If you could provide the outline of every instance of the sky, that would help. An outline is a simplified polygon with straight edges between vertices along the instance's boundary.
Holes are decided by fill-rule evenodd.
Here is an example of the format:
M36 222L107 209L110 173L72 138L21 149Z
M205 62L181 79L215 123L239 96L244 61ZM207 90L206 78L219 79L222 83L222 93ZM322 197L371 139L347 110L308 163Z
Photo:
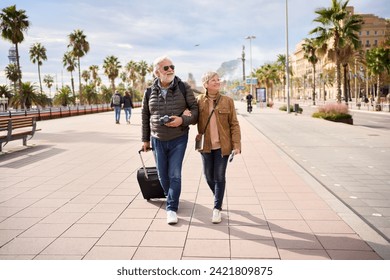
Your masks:
M104 0L0 0L0 9L16 4L17 9L25 10L31 25L25 35L25 39L20 45L20 58L24 81L32 81L38 85L38 74L37 65L32 63L29 58L29 49L35 43L40 42L46 49L48 58L41 67L41 77L48 74L54 76L59 87L70 83L70 74L63 68L62 59L69 42L68 35L78 28L83 31L90 46L90 50L81 60L81 70L85 70L92 65L99 65L99 75L108 87L108 82L103 73L102 65L105 58L112 55L117 57L123 67L131 60L136 61L143 60L150 64L158 57L165 55L170 56L176 67L176 74L185 81L192 74L199 86L202 74L210 70L216 71L223 62L236 60L240 62L237 72L242 77L241 53L245 45L246 73L250 72L250 57L252 57L252 67L257 68L265 63L275 61L278 54L286 54L286 0L114 0L108 1ZM318 25L313 23L316 8L331 7L331 0L288 0L288 42L290 55L301 40L310 37L309 31ZM390 6L387 0L349 0L349 6L354 6L357 14L372 14L385 18L390 18ZM3 70L8 64L8 53L11 43L0 38L0 84L8 84ZM244 39L249 36L256 36L253 40ZM79 79L75 79L76 87Z

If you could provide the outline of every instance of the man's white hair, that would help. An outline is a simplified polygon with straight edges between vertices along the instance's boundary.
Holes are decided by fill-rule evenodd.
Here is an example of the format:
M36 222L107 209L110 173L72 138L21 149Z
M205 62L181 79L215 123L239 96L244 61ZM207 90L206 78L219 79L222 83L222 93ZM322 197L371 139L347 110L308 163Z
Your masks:
M173 61L167 56L165 55L163 56L161 56L155 59L153 63L153 72L156 76L157 75L157 71L159 67L159 64L164 61L167 60L171 62Z

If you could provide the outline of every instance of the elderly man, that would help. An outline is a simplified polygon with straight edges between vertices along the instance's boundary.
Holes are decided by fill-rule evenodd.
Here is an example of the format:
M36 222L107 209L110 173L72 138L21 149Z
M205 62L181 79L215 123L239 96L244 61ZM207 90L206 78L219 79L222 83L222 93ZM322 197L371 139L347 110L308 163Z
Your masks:
M166 203L167 219L167 224L176 224L178 220L176 212L179 206L179 200L181 192L181 182L182 164L188 140L189 128L189 124L196 124L198 116L198 108L193 91L188 84L181 81L175 74L175 67L169 57L160 57L155 60L153 71L156 77L151 87L146 90L144 95L142 109L142 134L143 150L148 151L152 146L155 157L158 175L161 184L167 197Z

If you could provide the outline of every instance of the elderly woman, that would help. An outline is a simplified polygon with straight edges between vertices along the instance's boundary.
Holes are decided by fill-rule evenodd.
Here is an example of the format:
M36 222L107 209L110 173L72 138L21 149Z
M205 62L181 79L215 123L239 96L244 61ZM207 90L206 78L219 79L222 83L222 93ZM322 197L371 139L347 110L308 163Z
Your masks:
M237 117L233 99L220 93L220 89L221 83L217 72L206 72L202 78L202 82L205 89L205 94L199 95L197 99L199 108L198 127L198 133L204 135L204 143L202 149L199 151L201 155L203 164L203 170L207 183L211 190L214 196L214 207L212 217L212 223L220 223L222 219L221 214L226 182L226 171L229 155L241 154L241 136L239 123Z

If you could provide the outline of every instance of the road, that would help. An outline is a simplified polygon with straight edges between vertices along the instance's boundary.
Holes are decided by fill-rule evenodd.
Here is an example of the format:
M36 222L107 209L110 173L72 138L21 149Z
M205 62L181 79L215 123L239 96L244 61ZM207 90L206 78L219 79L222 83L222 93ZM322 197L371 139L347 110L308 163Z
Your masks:
M252 113L242 113L258 130L278 147L326 189L334 195L355 213L368 225L390 242L390 144L389 113L381 112L365 112L353 111L355 125L338 123L312 118L309 111L316 109L311 106L303 106L303 115L288 114L275 108L254 108ZM245 106L238 102L238 107ZM246 110L243 108L238 112Z

